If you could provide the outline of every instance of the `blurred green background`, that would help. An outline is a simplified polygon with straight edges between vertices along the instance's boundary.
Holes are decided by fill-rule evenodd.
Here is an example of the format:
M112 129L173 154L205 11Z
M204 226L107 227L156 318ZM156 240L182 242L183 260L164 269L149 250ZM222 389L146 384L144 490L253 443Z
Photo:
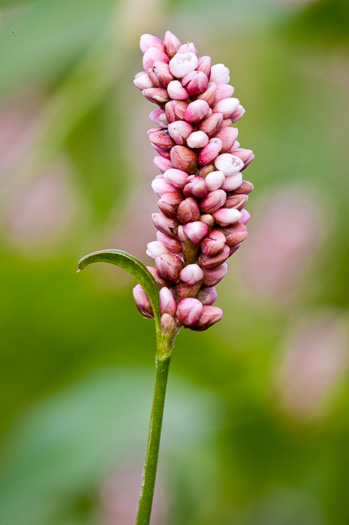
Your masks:
M323 1L301 0L62 0L0 1L0 251L1 395L0 518L1 525L128 525L134 522L153 386L154 324L140 316L132 302L132 280L116 269L101 265L76 276L76 263L84 253L108 247L121 248L152 264L145 254L145 244L156 236L149 213L156 210L156 198L149 185L156 172L146 134L151 106L133 85L133 76L142 68L138 37L145 32L162 37L168 28L183 41L194 41L200 53L229 66L235 93L247 110L239 125L241 146L253 149L257 158L245 173L255 186L248 208L252 215L248 239L231 261L230 272L219 289L218 305L225 310L224 320L206 333L182 331L178 338L170 377L152 525L349 525L348 472L349 467L348 224L349 4L343 0Z

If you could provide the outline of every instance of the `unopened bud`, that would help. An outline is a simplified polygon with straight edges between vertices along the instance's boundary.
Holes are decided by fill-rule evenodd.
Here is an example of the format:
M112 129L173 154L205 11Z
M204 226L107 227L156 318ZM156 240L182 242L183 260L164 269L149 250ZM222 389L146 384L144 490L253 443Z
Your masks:
M217 169L223 172L228 177L240 171L243 166L243 163L240 158L236 156L229 153L223 153L217 157L214 163Z
M181 202L178 208L177 213L177 218L181 223L185 224L191 222L198 221L200 218L200 211L197 203L195 199L189 197Z
M192 123L197 123L201 121L209 112L210 108L208 104L205 100L195 100L189 104L185 112L184 118L187 122Z
M143 54L147 52L149 48L156 48L165 53L166 51L164 43L157 37L150 34L143 34L140 38L140 48Z
M172 168L168 170L163 174L164 179L171 184L176 188L183 188L185 185L188 179L188 175L186 172L176 169Z
M186 102L182 101L173 101L175 100L168 102L165 106L165 111L168 122L171 123L178 120L183 120L186 109L188 105Z
M239 188L242 182L242 174L239 172L233 175L228 177L229 176L226 177L224 182L222 185L222 189L223 189L228 192L233 191L238 188Z
M232 209L222 208L212 214L215 220L220 226L224 227L239 221L242 217L242 216L241 212L235 209Z
M223 312L220 308L213 306L204 306L202 314L198 322L192 329L196 331L203 331L207 329L219 321L223 318Z
M134 84L138 89L142 90L154 87L154 86L151 80L146 72L139 72L141 73L137 73L134 80Z
M163 88L159 88L153 87L155 88L149 88L142 91L143 96L148 100L153 103L157 104L161 104L165 103L169 100L169 96L167 90Z
M236 109L234 113L231 117L232 123L236 122L238 120L245 114L245 110L243 106L241 105L239 105L237 109Z
M225 64L216 64L211 67L211 72L210 81L215 82L217 86L219 86L223 84L228 84L230 80L230 72L228 68L223 65Z
M156 268L149 266L145 266L154 278L158 286L159 290L164 286L168 286L169 283L166 281L161 277L160 276Z
M234 150L234 155L240 158L244 164L240 171L242 171L253 161L255 157L252 150L245 149L241 148Z
M215 288L216 287L202 287L200 291L197 296L198 300L204 305L211 305L216 301L217 297L217 292Z
M222 148L222 142L218 137L217 139L216 137L211 139L209 143L202 149L198 157L199 164L204 165L208 164L212 162L216 159Z
M239 104L239 100L236 98L228 98L220 101L216 104L214 105L213 109L213 113L221 113L223 114L223 118L230 118L231 116L237 108Z
M222 153L228 152L233 145L237 138L238 134L238 128L227 127L222 129L216 134L216 138L219 138L222 142Z
M183 268L180 274L180 280L190 285L192 285L202 280L204 275L202 270L198 264L189 264Z
M195 176L187 183L183 190L184 195L187 196L193 196L198 198L201 199L206 197L208 193L208 191L205 180L203 177L199 176Z
M196 170L197 166L197 155L190 149L184 146L179 146L177 145L171 149L171 161L175 169L176 168L182 170L188 173L192 173Z
M224 206L227 196L225 190L219 189L209 193L205 198L201 200L200 205L200 209L205 213L213 214L223 206Z
M230 249L228 246L224 246L222 250L216 255L212 257L206 256L208 255L202 254L200 255L198 261L201 267L205 269L212 269L220 265L227 260L230 254Z
M182 121L177 121L173 122L168 125L168 131L170 135L176 143L178 145L183 145L188 137L192 134L193 130L193 128L190 124L186 122L181 120Z
M205 178L206 185L209 191L211 192L221 188L222 184L224 183L225 177L224 173L220 171L211 171Z
M169 58L166 54L166 53L155 47L150 47L145 53L143 57L143 67L146 72L148 69L153 67L154 63L159 61L167 63L169 63Z
M176 100L185 100L189 97L189 93L188 92L182 85L180 81L176 80L173 80L168 84L167 89L168 93L171 99Z
M186 44L182 44L178 50L177 53L181 54L194 53L197 57L197 51L193 42L189 43L188 41Z
M243 194L239 194L241 195L230 195L227 199L225 203L225 207L228 208L234 208L240 210L242 210L246 204L248 200L248 196Z
M166 193L176 193L176 188L171 184L165 180L163 176L158 176L152 181L151 185L154 192L160 197Z
M186 89L188 93L192 96L198 95L205 92L208 87L208 77L202 72L194 71L186 75L182 80L182 84Z
M242 183L239 188L238 188L233 192L236 194L248 194L252 192L254 188L253 184L251 182L247 181L242 181Z
M169 237L169 236L159 231L156 234L157 240L163 243L164 246L170 251L174 253L180 253L181 251L181 244L179 240L173 237Z
M203 310L203 306L201 302L197 299L193 298L186 298L181 300L178 304L177 309L177 315L178 321L186 327L190 327L198 323L201 316Z
M208 88L203 93L198 96L198 99L203 100L205 100L209 105L210 106L214 103L216 91L216 85L213 81L208 84Z
M152 219L155 226L159 231L167 235L171 236L175 236L175 231L178 225L178 223L176 220L166 217L161 213L153 213L152 215Z
M166 52L171 59L177 52L181 45L181 43L177 37L172 33L168 30L165 35L164 41L165 49L166 47Z
M169 69L169 65L166 63L161 61L157 61L148 71L148 75L151 80L156 86L166 88L173 79Z
M232 119L227 118L229 119L224 119L222 124L222 128L229 127L231 126L233 122Z
M218 132L221 127L223 122L223 118L222 114L216 113L209 116L200 123L198 127L199 130L204 132L210 137L214 136Z
M176 333L177 326L175 321L173 317L169 314L168 313L164 313L161 317L161 328L163 337L168 340L169 339Z
M247 224L250 219L250 214L246 209L242 209L244 210L241 210L242 217L240 222L245 225L246 224Z
M175 315L177 306L174 298L170 289L166 287L163 287L160 291L160 314L162 315L166 313L172 316L172 317Z
M177 214L177 209L179 204L182 200L182 197L180 193L165 193L158 202L158 206L161 212L167 217L171 218L175 218Z
M210 287L214 286L220 282L226 274L228 270L229 266L227 262L225 262L213 269L205 269L204 272L204 285Z
M156 257L155 261L155 265L161 277L169 281L173 282L177 282L179 278L180 273L183 267L183 263L179 256L174 254L168 253Z
M230 226L225 229L224 228L224 233L226 236L226 244L231 248L239 244L245 240L248 234L247 227L240 222L238 222Z
M175 144L174 140L170 137L167 131L161 130L163 131L157 131L151 134L150 134L149 138L152 143L158 147L163 149L166 150L170 150Z
M205 147L208 143L209 141L209 137L202 131L196 131L192 133L191 133L187 139L187 145L191 148L201 148Z
M159 241L152 241L147 244L147 247L146 254L151 257L155 259L158 256L168 252L167 248Z
M162 128L167 126L168 124L165 111L161 108L158 108L149 113L149 118L150 120L155 123Z
M225 236L221 231L217 230L212 230L208 235L201 243L201 247L202 253L208 257L214 257L220 253L223 249L226 241Z
M209 230L208 226L203 222L201 221L193 221L195 222L187 223L184 227L184 232L191 241L195 244L199 244L204 237L208 234Z
M217 103L222 100L225 99L232 97L232 96L234 92L234 87L230 85L226 84L221 85L217 86L216 91L215 99L215 103Z
M137 308L142 315L147 318L153 318L153 313L151 305L149 300L144 290L141 285L137 284L133 289L133 295L136 305Z
M170 160L164 158L160 156L158 157L156 157L153 159L154 163L162 173L163 173L169 169L172 168L172 164Z
M199 57L197 71L203 72L208 78L210 78L211 70L211 58L208 56L204 56L200 58Z
M171 72L174 77L178 78L182 78L190 72L195 70L198 64L198 59L195 53L190 52L185 54L180 53L176 54L169 62Z

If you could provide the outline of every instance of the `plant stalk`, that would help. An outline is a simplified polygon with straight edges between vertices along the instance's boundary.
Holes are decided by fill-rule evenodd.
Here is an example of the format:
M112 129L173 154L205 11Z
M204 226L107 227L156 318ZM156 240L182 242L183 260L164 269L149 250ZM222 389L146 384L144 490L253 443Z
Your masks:
M162 425L164 407L168 375L172 349L174 341L174 337L163 337L158 344L155 366L155 383L147 446L142 478L141 488L135 525L149 525L150 521L157 468Z

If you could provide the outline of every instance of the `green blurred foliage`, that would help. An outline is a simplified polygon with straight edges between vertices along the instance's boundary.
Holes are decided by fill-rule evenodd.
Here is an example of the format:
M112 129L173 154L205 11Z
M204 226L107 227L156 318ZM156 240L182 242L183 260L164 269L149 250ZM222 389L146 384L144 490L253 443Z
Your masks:
M0 3L0 155L1 395L0 522L19 525L66 525L91 524L106 525L100 518L101 488L109 474L127 464L142 464L151 396L155 339L153 323L138 314L132 300L132 282L116 269L90 268L76 276L76 263L85 252L112 247L133 251L147 263L145 244L152 238L150 216L144 215L134 224L134 216L156 208L156 198L145 190L155 173L146 134L149 105L132 85L133 75L142 68L137 39L142 31L162 35L169 28L184 41L193 39L202 54L210 54L215 62L224 62L231 70L232 83L247 112L239 125L241 145L254 149L257 158L245 174L256 185L248 207L252 214L251 235L232 262L229 276L219 288L218 304L225 310L224 320L206 333L180 332L171 371L160 465L167 506L165 523L188 525L347 525L349 521L348 482L349 396L346 359L330 390L317 403L313 413L283 403L288 377L280 387L277 378L295 327L311 313L333 312L336 319L348 321L349 280L347 143L348 131L348 8L346 2L199 1L176 2L138 1L37 0ZM323 240L294 278L286 272L284 279L291 281L292 298L283 291L264 295L250 282L252 257L263 278L271 280L254 233L281 189L307 197L323 219L314 226L324 230ZM57 164L62 191L53 185L47 207L34 197ZM303 389L304 403L312 396L312 370L310 366L309 391ZM329 339L330 351L336 352L336 337ZM263 233L267 241L273 229L270 223ZM272 249L273 259L279 257L280 244Z

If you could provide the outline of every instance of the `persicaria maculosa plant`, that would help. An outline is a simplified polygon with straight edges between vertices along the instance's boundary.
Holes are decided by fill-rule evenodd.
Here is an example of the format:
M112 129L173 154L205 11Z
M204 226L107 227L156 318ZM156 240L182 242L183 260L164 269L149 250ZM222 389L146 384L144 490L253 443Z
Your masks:
M113 249L92 253L79 261L79 271L91 263L100 261L112 263L124 269L138 281L133 293L137 308L143 316L155 320L157 346L155 386L148 441L136 521L136 525L149 525L157 464L168 371L175 339L181 327L202 332L223 318L223 311L214 305L217 298L216 286L228 271L227 259L238 249L247 235L247 225L250 215L244 208L254 185L243 179L242 172L254 158L253 151L239 147L237 128L231 126L246 113L238 99L233 97L234 87L230 85L230 70L222 64L212 65L210 56L200 57L193 43L182 44L169 30L163 40L148 34L143 35L140 40L144 70L135 76L134 83L146 99L159 106L148 115L155 126L148 131L150 142L157 153L154 162L160 172L153 180L152 187L158 198L159 212L152 215L153 222L157 230L156 239L148 243L146 253L155 260L155 267L146 267L136 258L125 252Z

